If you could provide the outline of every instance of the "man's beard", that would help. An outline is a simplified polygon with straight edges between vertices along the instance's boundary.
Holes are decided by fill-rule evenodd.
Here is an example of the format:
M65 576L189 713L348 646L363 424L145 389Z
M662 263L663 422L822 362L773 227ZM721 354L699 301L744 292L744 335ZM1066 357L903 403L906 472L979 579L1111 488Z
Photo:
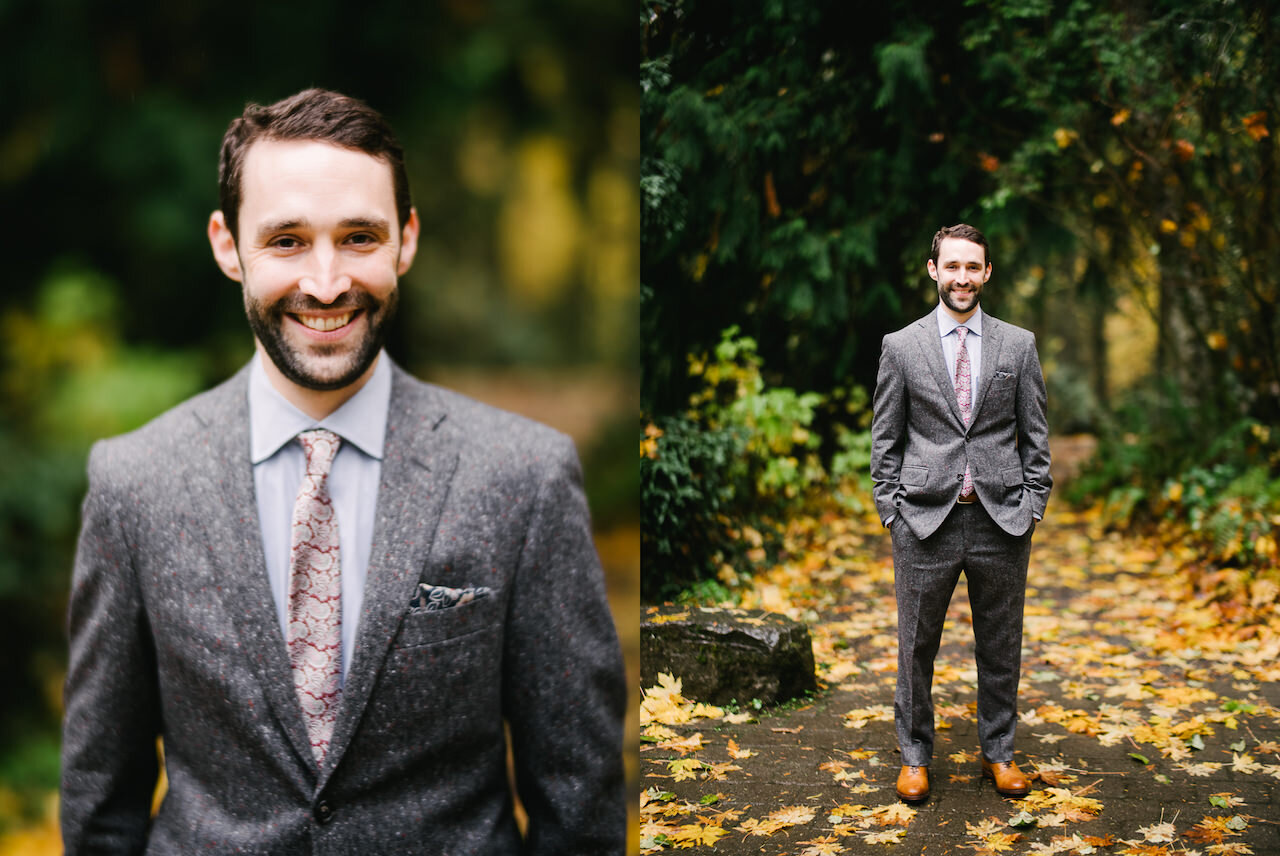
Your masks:
M972 289L973 299L972 303L966 308L962 308L954 302L951 296L951 290L945 288L939 283L938 290L940 298L946 307L959 314L963 314L974 310L980 305L981 287L979 286Z
M356 285L331 304L324 304L309 296L296 291L268 306L246 294L244 300L249 326L273 363L286 378L297 385L311 390L326 391L341 389L355 382L368 370L383 347L386 325L394 315L398 302L398 288L393 288L384 301L379 301L362 288ZM309 363L309 353L323 358L340 350L346 343L331 345L311 345L304 351L289 342L285 334L286 314L304 314L308 312L330 312L344 309L363 310L367 327L364 337L350 354L344 366L333 376L319 375Z

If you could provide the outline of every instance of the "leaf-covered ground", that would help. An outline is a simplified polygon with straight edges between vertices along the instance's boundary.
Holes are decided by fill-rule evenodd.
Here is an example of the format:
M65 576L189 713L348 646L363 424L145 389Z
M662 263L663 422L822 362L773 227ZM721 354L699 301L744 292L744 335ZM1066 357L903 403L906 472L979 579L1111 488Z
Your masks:
M740 605L779 611L810 623L822 690L813 700L778 711L720 710L681 696L678 674L647 690L642 705L642 853L690 850L729 854L987 853L1159 855L1280 854L1280 622L1273 583L1195 573L1198 557L1190 546L1104 532L1090 514L1053 511L1037 531L1028 579L1017 761L1034 779L1032 793L1023 799L1002 799L980 775L975 719L976 685L969 607L963 578L954 597L933 688L939 728L928 801L912 809L895 798L894 785L899 766L891 712L896 669L896 623L888 539L877 521L836 516L795 520L788 535L789 559L755 581ZM1214 590L1235 596L1213 599Z

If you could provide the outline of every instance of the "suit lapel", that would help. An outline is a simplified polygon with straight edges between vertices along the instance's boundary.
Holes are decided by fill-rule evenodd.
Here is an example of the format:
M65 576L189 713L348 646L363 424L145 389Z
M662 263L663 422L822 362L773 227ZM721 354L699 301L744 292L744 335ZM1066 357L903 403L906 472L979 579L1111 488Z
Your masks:
M964 430L964 423L955 391L955 384L950 376L947 368L935 315L931 312L916 323L916 338L928 367L938 386L942 396L948 403L958 425Z
M310 743L293 686L292 672L269 583L261 537L251 459L247 368L211 393L195 412L205 429L203 435L193 438L193 455L190 469L191 501L197 519L203 522L224 605L235 625L246 656L291 746L310 768L313 764Z
M978 399L974 404L971 414L971 425L976 421L991 385L999 360L1003 337L1001 322L984 313L982 343L982 367Z
M321 770L320 788L324 786L355 733L400 622L419 581L429 553L458 460L457 450L446 439L446 433L437 430L447 414L426 387L418 384L395 366L378 498L375 527L357 638L326 760Z

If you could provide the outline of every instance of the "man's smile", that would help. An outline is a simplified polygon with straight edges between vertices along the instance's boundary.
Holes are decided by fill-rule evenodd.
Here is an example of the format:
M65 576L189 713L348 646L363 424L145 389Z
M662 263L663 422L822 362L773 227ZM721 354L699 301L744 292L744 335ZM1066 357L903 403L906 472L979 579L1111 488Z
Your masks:
M346 326L358 312L353 310L337 315L322 316L316 315L290 314L290 317L309 329L319 332L331 332Z

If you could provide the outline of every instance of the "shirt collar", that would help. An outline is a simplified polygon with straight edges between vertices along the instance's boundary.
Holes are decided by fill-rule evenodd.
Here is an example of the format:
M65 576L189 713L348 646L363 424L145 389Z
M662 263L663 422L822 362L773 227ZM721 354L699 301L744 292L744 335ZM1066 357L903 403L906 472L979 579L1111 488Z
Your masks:
M283 397L270 383L262 364L264 357L259 351L250 364L249 395L251 430L251 460L255 465L269 458L302 431L318 427L330 430L371 457L382 459L391 390L391 373L389 360L384 351L380 353L372 376L360 390L332 414L318 421L303 413Z
M950 334L959 326L965 326L973 335L982 336L982 330L983 312L980 306L966 322L959 322L939 303L935 313L936 314L940 336L944 337Z

